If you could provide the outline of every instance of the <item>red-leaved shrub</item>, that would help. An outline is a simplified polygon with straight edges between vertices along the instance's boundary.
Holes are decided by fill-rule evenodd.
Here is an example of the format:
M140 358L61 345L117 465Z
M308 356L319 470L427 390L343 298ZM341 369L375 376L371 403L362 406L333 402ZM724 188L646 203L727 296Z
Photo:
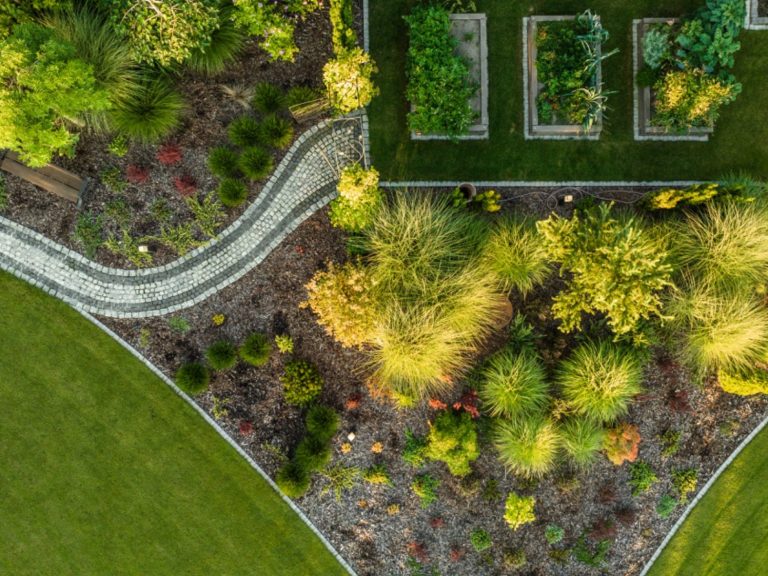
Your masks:
M461 561L465 554L465 551L455 546L450 549L450 560L453 562L457 562Z
M158 161L164 165L172 165L178 162L182 159L182 152L179 146L175 144L165 144L159 148L156 157Z
M245 436L249 435L253 433L254 429L252 422L247 420L241 420L239 426L239 430L240 434Z
M620 465L625 461L633 462L637 459L641 437L637 427L628 423L624 423L607 431L604 437L603 447L609 460L616 465Z
M428 561L428 555L425 547L421 542L413 541L407 544L407 551L409 555L416 560L422 563Z
M439 410L443 410L447 408L447 404L436 398L430 398L428 402L429 407L433 409Z
M362 397L360 394L354 394L348 398L345 402L345 409L350 410L354 410L358 409L361 403Z
M128 181L134 184L143 184L148 180L149 176L149 170L144 167L132 164L127 166L126 173L126 177Z
M438 516L436 517L431 518L430 522L430 526L435 529L443 527L445 524L444 518Z
M455 410L463 410L468 413L469 413L472 418L480 418L480 413L478 407L478 397L475 390L469 390L468 392L464 393L460 399L452 405Z
M190 197L194 195L197 191L197 187L196 182L191 176L185 175L183 176L174 178L174 185L179 194L185 197Z

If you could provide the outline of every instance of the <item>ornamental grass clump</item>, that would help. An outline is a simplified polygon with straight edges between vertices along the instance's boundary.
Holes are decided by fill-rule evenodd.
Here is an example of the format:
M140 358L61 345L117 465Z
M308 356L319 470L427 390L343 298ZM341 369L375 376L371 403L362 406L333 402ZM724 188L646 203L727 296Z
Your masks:
M274 167L274 160L271 154L265 150L256 146L252 146L244 149L239 156L238 163L239 170L250 180L255 181L266 179L272 171Z
M217 192L219 199L224 206L232 208L240 205L247 199L248 191L246 184L238 180L230 178L225 178L219 185Z
M257 120L251 116L246 115L238 118L230 123L227 130L229 139L234 145L245 148L262 144L262 137L261 126Z
M264 82L256 85L254 89L254 95L252 100L253 108L265 115L276 113L282 109L285 101L285 97L281 89L273 84Z
M633 397L641 392L643 372L641 363L632 349L606 341L588 341L578 347L560 366L556 379L565 400L575 413L597 422L611 422L626 413Z
M699 285L710 286L717 290L733 291L745 293L754 292L755 287L768 280L768 211L762 204L730 201L716 204L709 204L699 212L687 212L684 220L676 223L673 227L675 241L672 245L672 253L678 265Z
M496 275L504 290L516 289L522 295L528 294L534 287L544 282L550 270L545 249L532 219L513 216L506 216L495 221L483 253L483 259L486 266Z
M240 347L238 351L240 358L249 364L257 367L265 365L269 360L272 349L271 343L267 336L261 333L251 333Z
M185 106L184 98L175 91L170 81L161 76L144 76L138 86L131 93L118 102L110 114L110 123L118 132L123 134L132 140L147 144L155 143L169 134L179 126Z
M279 149L284 149L292 142L294 134L294 129L290 120L273 114L268 116L262 120L260 127L261 139L264 144Z
M501 420L497 422L494 437L494 444L499 454L499 459L510 472L528 478L540 477L553 469L556 463L557 454L561 444L561 438L555 426L550 420L540 416L531 416L512 420Z
M236 151L226 146L217 146L210 150L207 163L209 169L213 175L219 178L237 178L241 175L239 167L239 157Z
M483 380L479 392L485 411L492 416L509 418L522 417L532 413L541 413L550 402L549 389L544 368L537 354L531 350L527 349L519 353L507 350L498 353L491 358L482 374Z
M206 359L213 370L225 370L233 367L237 361L237 349L231 342L224 340L220 340L211 345L206 351Z
M196 72L210 76L224 71L227 67L241 52L247 36L237 26L231 17L235 8L225 3L220 5L218 16L218 27L211 33L209 45L203 49L197 48L193 50L185 63L187 67Z
M176 385L183 391L193 395L199 394L207 390L209 383L210 376L208 370L203 364L193 362L182 365L176 373L175 378Z
M560 425L560 433L562 445L565 453L576 468L581 469L589 468L595 461L600 451L603 447L604 431L599 424L587 418L570 418Z

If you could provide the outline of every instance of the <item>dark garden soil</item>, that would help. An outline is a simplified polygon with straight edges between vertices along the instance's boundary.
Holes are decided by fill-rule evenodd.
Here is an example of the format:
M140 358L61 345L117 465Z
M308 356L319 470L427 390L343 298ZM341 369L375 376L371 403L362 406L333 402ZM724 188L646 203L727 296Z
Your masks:
M426 406L399 411L385 400L372 398L365 385L364 352L340 348L316 323L311 312L298 306L306 296L303 286L325 261L346 259L343 237L330 226L326 211L319 212L296 230L256 269L203 304L178 313L192 326L185 334L170 329L167 318L126 321L102 319L171 376L183 361L201 359L205 348L222 337L240 343L249 332L288 333L295 339L295 355L315 362L326 380L322 400L342 413L342 427L333 441L333 463L365 469L377 463L386 466L394 486L374 486L362 482L336 500L326 478L315 475L311 491L297 502L361 576L408 575L411 556L449 576L475 576L519 573L532 575L637 574L681 512L681 506L665 521L654 511L661 496L671 490L671 471L684 468L699 468L699 487L768 411L768 400L756 397L746 399L724 393L712 382L697 388L679 366L660 354L646 371L646 392L634 403L627 420L639 427L642 436L639 459L650 464L661 479L648 493L631 497L626 464L618 468L602 457L590 471L579 473L563 468L535 484L504 473L488 440L488 421L480 419L481 456L473 465L473 474L462 482L452 477L441 463L431 463L417 471L401 459L406 428L423 435L435 411ZM255 368L242 364L214 376L210 391L196 399L272 476L303 434L301 411L284 403L279 378L285 358L275 350L267 367ZM513 305L534 323L541 338L539 346L549 367L567 353L573 342L558 333L548 307L558 280L522 301L513 295ZM503 522L504 499L510 490L536 497L536 522L513 532ZM505 207L541 216L556 206L559 195L548 191L513 191L519 199L504 201ZM578 562L568 553L583 533L591 547L604 538L614 542L601 570ZM439 500L424 511L409 487L415 475L426 472L440 479ZM680 449L674 456L662 457L659 436L667 430L680 431ZM489 552L476 553L469 542L470 533L479 527L488 531L494 543ZM505 552L524 549L529 563L517 572L504 566ZM544 527L553 523L565 528L565 540L551 547L545 543ZM482 354L489 354L504 342L502 334L490 339ZM227 320L219 328L212 323L214 314L224 314ZM623 201L638 195L633 191L613 194ZM443 400L450 402L463 394L459 385L454 396ZM342 444L349 443L351 451L342 453Z
M227 142L226 128L231 121L246 113L246 109L222 91L222 87L252 87L259 82L270 82L284 89L296 86L322 87L322 67L331 56L330 27L327 9L310 15L297 27L296 40L300 51L293 62L270 62L266 54L253 42L247 43L241 56L221 74L209 77L187 73L178 78L175 88L184 96L187 106L180 128L165 141L155 146L131 145L127 154L121 159L108 151L111 137L88 134L81 135L74 159L56 157L53 163L93 182L84 198L81 212L104 216L103 237L119 232L118 220L125 218L133 237L158 236L164 212L167 224L171 226L191 221L192 214L175 184L177 178L190 179L199 198L214 192L218 182L210 173L206 164L209 149ZM75 250L86 253L73 236L78 215L77 207L12 176L6 175L9 206L1 213ZM236 219L259 193L264 183L251 183L248 201L239 208L228 209L220 230ZM126 268L134 267L129 261L101 247L93 259L105 265ZM155 266L177 259L178 254L157 242L149 242ZM171 165L165 165L158 160L157 153L166 144L179 146L182 159ZM127 177L130 166L148 171L147 182L133 183ZM295 126L295 138L317 122L317 118ZM108 184L110 169L117 173L118 186ZM284 150L274 153L276 166L284 155Z
M758 12L757 12L759 17L768 17L768 0L758 0Z

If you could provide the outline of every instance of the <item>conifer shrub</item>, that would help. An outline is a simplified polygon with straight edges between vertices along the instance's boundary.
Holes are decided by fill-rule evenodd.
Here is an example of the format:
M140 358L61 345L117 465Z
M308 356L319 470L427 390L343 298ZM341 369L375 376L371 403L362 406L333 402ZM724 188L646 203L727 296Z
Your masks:
M285 398L288 403L301 406L309 403L320 395L323 385L323 379L316 367L307 361L303 360L290 360L285 365L285 370L283 375L280 379L283 385Z
M532 496L522 496L514 492L510 492L505 502L505 509L504 518L508 525L512 530L516 530L528 523L534 522L536 518L535 513L535 498Z
M734 371L720 370L718 376L719 386L726 392L741 396L747 396L757 394L768 394L768 371L760 368L750 370Z
M281 491L291 498L298 498L304 495L309 488L310 484L310 473L298 460L291 460L278 470L275 480Z
M260 126L261 141L266 145L279 149L284 149L292 142L294 134L294 129L291 121L283 117L272 114L264 118Z
M440 413L430 425L425 454L427 458L444 462L452 475L461 477L471 473L470 465L479 455L476 424L467 412L458 412L451 410L445 410Z
M312 406L308 409L305 421L308 434L312 435L327 442L335 435L338 430L340 421L338 414L330 407L318 404Z

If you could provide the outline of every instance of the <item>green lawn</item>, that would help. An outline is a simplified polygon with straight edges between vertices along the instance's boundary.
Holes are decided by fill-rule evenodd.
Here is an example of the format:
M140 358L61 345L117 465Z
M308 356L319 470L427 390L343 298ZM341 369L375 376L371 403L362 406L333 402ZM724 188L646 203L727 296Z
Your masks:
M0 421L0 574L17 576L178 575L307 575L330 576L346 574L321 543L275 492L196 412L118 344L65 305L0 272L0 403L4 411Z
M745 449L727 469L692 512L649 572L649 576L762 576L768 572L768 467L768 429L764 429Z
M634 18L680 16L704 4L704 0L531 0L524 2L509 0L477 0L478 10L488 14L490 140L482 142L410 142L406 125L405 76L407 29L402 18L418 0L371 0L371 51L381 71L375 79L382 92L369 106L372 160L384 179L535 180L651 180L716 179L731 171L745 170L757 177L768 177L768 31L742 31L742 49L736 56L735 75L745 86L737 101L725 107L710 142L634 142L632 124L632 43L631 22ZM610 96L606 125L599 142L525 141L523 137L522 17L535 14L576 14L588 7L601 16L605 28L612 34L605 49L619 48L621 52L602 63L606 89L618 92Z

